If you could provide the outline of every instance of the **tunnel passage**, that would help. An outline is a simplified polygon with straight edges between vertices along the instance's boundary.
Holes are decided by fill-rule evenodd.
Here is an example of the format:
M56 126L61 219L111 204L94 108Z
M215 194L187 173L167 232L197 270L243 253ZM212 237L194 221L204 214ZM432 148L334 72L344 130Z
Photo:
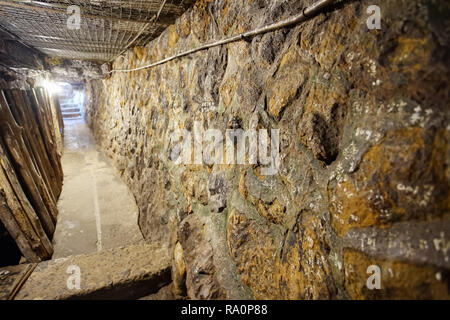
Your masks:
M120 179L110 160L100 152L84 119L85 107L85 92L84 85L64 83L59 85L60 89L58 95L65 127L64 136L64 151L62 159L62 166L64 170L64 184L58 204L59 217L53 241L54 249L53 259L99 251L106 248L113 248L135 243L143 239L137 223L138 219L138 212L134 198L128 188Z
M65 283L59 272L76 261L89 269L89 280L102 276L98 284L90 283L89 290L72 295L65 290L48 292L48 297L56 299L108 295L143 276L158 281L140 284L134 298L209 299L449 299L449 176L449 39L442 26L448 22L449 4L436 1L347 1L219 0L126 2L127 6L93 3L81 11L79 32L68 31L65 8L45 1L2 5L0 54L2 82L2 123L19 123L2 128L1 214L5 227L25 257L17 268L36 267L17 297L24 300L39 296L39 284L51 282L53 272L58 273L57 289ZM73 84L70 94L57 100L48 89L59 83ZM43 16L41 35L30 29L32 15ZM90 269L106 258L110 271ZM110 261L120 256L124 269ZM132 264L141 251L149 256ZM107 285L116 274L118 287ZM51 257L67 257L29 265ZM62 182L59 161L64 171L64 187Z

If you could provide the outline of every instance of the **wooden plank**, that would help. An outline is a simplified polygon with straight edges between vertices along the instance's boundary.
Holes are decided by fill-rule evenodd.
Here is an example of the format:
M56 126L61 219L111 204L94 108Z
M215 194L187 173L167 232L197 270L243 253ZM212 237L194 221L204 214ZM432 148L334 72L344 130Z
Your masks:
M31 91L27 91L27 98L28 113L33 116L33 121L35 124L35 134L40 136L39 144L40 150L43 156L46 166L48 172L51 178L51 187L56 200L59 196L62 188L62 181L63 177L60 173L59 170L55 170L54 163L51 158L51 153L48 152L47 148L45 132L41 127L40 118L42 122L43 117L39 114L44 110L37 104L38 102L36 97ZM60 157L57 157L57 161L61 162L60 161Z
M51 109L53 118L54 128L56 138L57 146L57 152L60 158L62 156L63 148L63 142L62 137L64 129L64 125L61 108L60 107L59 100L55 97L51 97Z
M45 148L44 143L31 107L31 104L25 91L17 90L5 90L6 95L12 95L13 102L10 106L13 113L17 120L16 113L20 114L23 120L18 122L18 124L25 128L26 137L30 142L30 148L39 167L40 171L48 186L56 186L55 182L56 178L50 165L50 161ZM52 196L55 202L57 197L52 192ZM53 191L53 187L49 190Z
M50 130L50 123L47 118L46 112L49 110L46 99L43 89L35 89L30 91L31 100L33 104L33 110L36 116L39 128L43 137L45 145L53 170L55 170L57 176L63 177L63 173L60 158L56 152L57 147L55 141L52 130ZM61 192L62 188L62 181L60 181L58 191L57 195Z
M23 106L25 110L25 113L29 115L29 125L33 127L35 134L38 135L40 139L38 141L41 147L41 152L45 157L45 169L49 172L53 179L51 181L51 185L55 191L59 191L60 185L63 177L53 170L48 153L45 152L45 150L43 138L40 134L39 128L35 117L32 117L33 113L31 102L28 93L24 91L17 91L20 93L18 97L23 102ZM55 194L55 200L57 200L59 194ZM52 151L56 154L56 149ZM53 127L49 128L53 130ZM57 161L60 161L59 157Z
M25 258L30 262L38 262L42 260L38 255L33 249L33 243L29 240L27 236L23 231L21 227L15 219L14 215L8 206L4 195L0 192L0 219L10 235L15 241L19 249L22 253ZM4 180L3 169L0 168L1 174L0 181ZM31 224L26 227L31 228Z
M53 253L53 248L50 240L54 232L57 215L57 200L62 190L63 174L61 163L62 147L61 129L63 125L62 116L58 102L47 95L43 89L27 91L15 89L0 91L0 219L3 223L26 259L31 262L38 262L50 258Z
M48 128L50 132L52 139L52 145L54 146L51 151L58 164L58 173L61 178L59 181L62 190L63 171L61 161L61 156L63 155L57 152L58 148L58 144L56 136L56 133L54 129L55 125L54 120L52 114L52 108L51 97L45 89L41 88L39 89L44 98L45 103L44 108L45 112L44 115L47 120Z
M53 180L47 181L43 179L42 173L46 176L46 169L52 172L49 161L46 165L42 164L42 167L36 166L35 177L36 184L38 185L41 195L48 210L51 214L53 218L53 222L56 223L57 211L56 203L57 199L53 192L52 183L56 184L55 186L59 189L58 181L62 178L59 176ZM32 121L28 119L30 117L27 116L27 126L25 127L28 137L30 141L31 148L29 148L31 157L31 159L41 163L40 157L45 153L42 152L36 152L35 145L37 145L36 136L31 135L29 128L33 128L36 124ZM28 97L25 91L19 90L13 90L13 94L16 96L17 100L22 107L25 111L25 115L28 115L30 110L29 105ZM38 128L36 132L39 132ZM57 192L59 190L54 190Z
M16 232L23 232L37 256L43 260L49 258L53 252L53 248L43 229L38 217L25 195L11 167L8 159L3 150L3 144L0 144L0 185L7 205L13 215L15 220L21 229ZM22 252L26 258L26 252ZM34 258L29 255L30 260ZM34 260L29 261L36 262Z
M45 205L35 181L39 181L39 177L31 160L31 156L26 147L22 137L22 128L18 126L10 111L10 110L2 91L0 98L0 128L2 135L2 141L11 158L14 162L14 166L17 171L16 173L20 176L24 190L29 195L29 199L32 203L34 208L42 223L42 225L48 237L53 235L55 228L55 223L51 215Z
M48 210L51 212L52 216L56 219L57 212L56 203L57 199L54 193L57 187L56 182L56 178L48 160L40 133L34 118L31 118L32 115L25 91L17 90L5 90L4 92L10 105L10 109L16 119L18 124L24 128L24 141L35 165L37 173L39 177L35 178L38 184L40 193Z

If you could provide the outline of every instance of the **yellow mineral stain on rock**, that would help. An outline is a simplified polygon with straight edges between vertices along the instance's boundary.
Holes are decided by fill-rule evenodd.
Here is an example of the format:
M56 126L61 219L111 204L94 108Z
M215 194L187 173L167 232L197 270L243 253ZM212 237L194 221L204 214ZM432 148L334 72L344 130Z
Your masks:
M416 154L426 147L422 137L424 130L419 127L409 127L388 132L385 138L378 144L369 149L364 156L357 172L346 177L344 181L338 182L334 191L330 195L330 199L336 199L330 202L330 210L332 214L332 224L336 232L342 237L349 229L373 226L384 227L389 227L391 223L381 219L388 209L389 214L399 217L405 214L407 210L399 204L398 196L393 195L393 191L397 192L398 185L404 182L403 179L411 179L409 172L416 166ZM429 163L420 163L424 169L430 167ZM437 157L436 163L441 163L442 168L442 160ZM388 180L383 178L390 176Z
M133 48L134 52L136 55L138 59L138 60L142 60L144 57L146 53L146 49L143 47L138 46Z
M275 118L278 118L285 107L293 101L298 89L303 83L305 79L306 68L302 68L301 59L296 48L291 48L282 59L278 70L274 77L269 79L267 82L268 91L267 96L268 113Z
M356 189L352 182L348 181L337 184L335 196L339 199L337 203L331 203L330 211L332 212L332 226L339 236L343 236L348 230L354 227L368 227L376 224L376 212L371 207L366 198L369 192Z
M225 80L220 88L220 95L222 99L222 100L227 107L229 107L235 94L237 87L237 85L235 77L229 77L229 78Z
M326 281L330 273L328 263L322 249L322 243L321 239L323 232L319 219L314 213L305 213L300 226L303 234L297 233L295 244L286 247L283 256L278 253L274 242L267 227L249 219L243 214L234 208L228 217L227 230L227 237L229 252L236 264L238 273L243 283L249 287L256 299L323 299L330 298L332 289L328 285Z
M178 241L174 249L174 258L175 262L176 270L179 276L183 276L184 275L186 271L186 267L184 259L184 252L182 247L180 243Z
M433 267L421 266L400 261L384 259L373 258L354 250L348 249L344 249L345 287L351 299L449 299L450 297L447 285L444 281L440 281L435 277L439 270ZM367 273L367 268L372 265L378 266L381 270L381 289L374 289L370 290L367 286L367 279L374 273Z
M176 44L177 43L179 38L178 35L176 28L174 25L170 25L168 28L169 32L169 48L173 48Z
M239 185L238 188L241 195L244 199L246 199L248 195L248 191L246 185L246 171L241 169L240 177L239 181Z
M193 19L191 23L191 29L194 34L200 42L204 42L207 37L207 27L210 22L210 18L207 9L207 4L214 0L199 0L194 4L193 11Z
M221 11L221 17L224 18L228 15L230 8L229 4L229 0L225 0L225 2Z
M429 61L431 53L431 46L429 43L427 38L416 38L398 37L398 44L392 56L390 56L390 61L393 67L392 68L394 72L413 73L422 69Z
M191 31L191 24L190 20L187 15L188 14L184 14L180 17L179 21L180 35L185 38L185 37L189 36L189 35Z
M276 224L281 224L283 220L286 209L278 200L279 199L275 199L273 203L267 204L266 204L262 201L252 196L251 200L253 204L256 208L259 214L265 218L269 221Z
M235 209L229 214L227 227L228 235L228 246L230 255L235 261L237 267L237 271L244 285L249 286L253 293L255 299L269 299L278 296L278 285L275 281L277 259L274 253L273 242L267 231L250 221L241 213ZM244 229L249 238L241 237L241 233Z
M181 295L185 292L186 270L186 266L185 262L184 251L181 244L177 242L174 248L173 257L173 268L172 272L173 282L173 287L174 293Z

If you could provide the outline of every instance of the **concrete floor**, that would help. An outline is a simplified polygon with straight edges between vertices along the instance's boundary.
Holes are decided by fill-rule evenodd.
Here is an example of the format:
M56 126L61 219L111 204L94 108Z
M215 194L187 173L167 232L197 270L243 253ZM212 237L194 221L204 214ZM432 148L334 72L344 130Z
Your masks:
M53 240L54 250L53 259L86 253L91 253L106 248L112 248L138 242L143 239L142 235L138 226L138 210L133 196L128 188L121 180L107 158L101 152L97 151L91 132L83 120L65 120L64 151L62 162L64 173L64 184L62 193L58 203L59 215Z

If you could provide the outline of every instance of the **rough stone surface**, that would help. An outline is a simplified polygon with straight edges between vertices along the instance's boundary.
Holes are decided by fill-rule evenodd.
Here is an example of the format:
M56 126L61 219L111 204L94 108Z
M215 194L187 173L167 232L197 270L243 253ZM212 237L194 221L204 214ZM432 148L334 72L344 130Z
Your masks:
M145 238L165 242L179 259L181 250L172 250L178 242L182 248L186 271L187 297L194 299L237 298L309 299L448 298L449 268L449 119L450 39L443 26L448 24L450 5L442 1L380 1L382 30L367 30L367 9L374 1L344 1L304 24L203 51L151 69L127 73L114 73L107 80L89 82L90 100L87 117L96 139L106 154L111 157L137 199L140 215L139 222ZM250 1L220 0L212 2L200 0L171 27L144 48L129 51L113 63L114 68L125 69L150 63L206 42L252 29L296 14L313 1ZM261 176L259 165L177 165L169 158L172 148L170 136L177 127L193 132L194 121L203 121L204 128L218 129L225 134L225 129L280 129L280 167L277 175ZM380 290L363 289L369 275L366 270L373 263L382 269L382 285ZM173 267L180 270L179 260Z
M0 268L0 300L5 300L12 299L17 287L19 286L21 282L32 269L33 265L29 264L23 264L19 265L4 267Z
M152 244L143 242L135 245L105 250L92 254L82 255L42 262L38 265L17 295L16 300L43 300L90 299L135 299L155 293L170 282L171 259L167 248L156 243ZM70 276L74 274L72 269L67 269L72 266L80 267L80 289L69 289L67 284Z
M174 260L173 265L174 267L172 271L173 288L173 292L179 295L186 295L186 267L184 253L182 245L178 241L174 248L173 258Z

